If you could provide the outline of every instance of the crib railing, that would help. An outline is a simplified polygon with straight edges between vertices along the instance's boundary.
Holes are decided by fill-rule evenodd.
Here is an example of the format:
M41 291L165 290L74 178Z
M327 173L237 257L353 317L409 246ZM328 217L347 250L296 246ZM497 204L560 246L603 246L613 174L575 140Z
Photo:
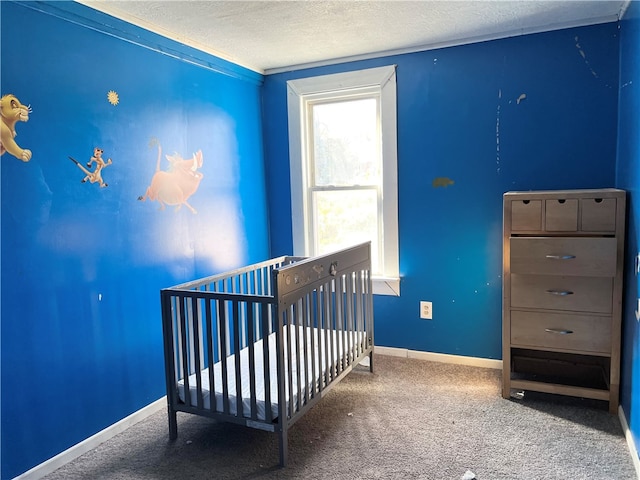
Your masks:
M165 289L161 293L168 402L170 406L170 438L177 437L177 425L174 420L174 411L228 415L226 420L241 423L261 422L268 424L262 428L269 430L275 416L270 408L265 408L264 418L259 418L256 384L262 382L264 386L264 405L271 405L272 397L270 378L276 367L275 351L270 351L269 342L264 342L261 354L263 367L261 378L256 378L256 343L272 334L277 329L276 322L273 271L296 260L293 256L274 259ZM248 412L245 409L242 388L248 370L250 388ZM248 364L241 366L242 356L235 354L248 348ZM214 387L218 383L221 387L221 400L216 402ZM183 396L181 400L178 391L182 386ZM207 408L205 402L207 393L209 397ZM236 387L230 392L229 386Z
M288 326L297 325L290 336L279 335L285 344L277 348L278 355L284 358L315 359L284 370L288 374L279 387L281 392L298 387L297 395L289 395L286 402L281 402L279 415L289 419L289 424L294 423L303 412L302 407L311 404L320 399L333 382L345 375L367 355L372 354L373 342L373 320L372 285L369 248L367 244L327 255L303 260L279 269L276 273L277 300L280 319L277 326L283 330ZM317 379L309 388L303 391L301 377ZM311 342L298 342L298 336L310 336ZM301 345L306 348L310 344L308 350L298 351Z
M161 294L170 439L177 438L177 410L212 417L278 433L280 442L280 464L285 466L287 458L287 429L363 358L369 355L373 372L373 310L369 243L316 258L282 257L162 290Z

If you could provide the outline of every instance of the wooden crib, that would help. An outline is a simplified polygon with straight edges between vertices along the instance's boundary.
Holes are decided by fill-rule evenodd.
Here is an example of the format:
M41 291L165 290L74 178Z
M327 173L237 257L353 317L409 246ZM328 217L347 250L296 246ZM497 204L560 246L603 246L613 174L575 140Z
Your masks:
M170 439L177 439L177 411L187 412L277 433L279 438L280 466L286 466L288 450L287 432L290 427L363 359L369 357L369 368L373 373L373 313L370 242L314 258L282 257L161 290L161 298Z

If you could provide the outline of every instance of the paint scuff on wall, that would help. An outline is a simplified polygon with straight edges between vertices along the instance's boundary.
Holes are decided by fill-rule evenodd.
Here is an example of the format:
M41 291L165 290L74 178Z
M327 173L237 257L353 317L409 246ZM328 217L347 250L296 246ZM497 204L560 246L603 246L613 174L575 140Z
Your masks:
M595 78L599 78L597 73L591 66L585 52L582 48L579 42L579 37L575 35L574 39L575 41L575 45L578 50L579 54L580 54L591 73Z
M500 112L501 108L500 101L502 97L502 91L503 90L499 89L498 94L498 102L496 116L496 163L497 169L496 171L498 175L500 172Z
M432 186L435 188L442 187L446 188L447 187L454 184L453 180L447 177L435 177L432 182Z
M574 37L576 47L585 64L589 70L592 76L597 79L601 78L591 65L588 58L586 53L583 49L579 42L579 36ZM612 88L610 84L605 84L605 87Z
M500 121L501 111L502 93L502 89L498 89L498 100L496 110L496 125L495 129L496 133L496 172L499 176L501 169L500 146ZM516 104L520 105L521 102L527 98L526 93L521 93L516 100ZM508 105L512 104L514 100L508 100Z

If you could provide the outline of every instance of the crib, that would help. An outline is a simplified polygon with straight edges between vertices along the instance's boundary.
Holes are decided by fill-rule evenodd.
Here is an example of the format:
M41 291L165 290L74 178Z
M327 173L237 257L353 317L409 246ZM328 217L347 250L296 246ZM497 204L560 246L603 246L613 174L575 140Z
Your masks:
M369 370L373 373L373 313L370 242L318 257L281 257L161 290L161 302L170 440L177 439L177 412L186 412L277 433L279 441L279 461L282 468L287 464L289 428L365 358L369 357Z

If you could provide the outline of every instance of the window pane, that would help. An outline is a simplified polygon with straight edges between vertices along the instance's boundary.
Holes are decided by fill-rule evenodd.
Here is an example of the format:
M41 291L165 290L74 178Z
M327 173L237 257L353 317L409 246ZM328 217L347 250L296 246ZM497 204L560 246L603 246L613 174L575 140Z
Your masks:
M364 99L316 104L312 106L313 126L313 166L314 178L311 183L317 186L380 185L381 165L380 144L378 131L377 98L366 98Z
M379 233L378 224L377 191L369 190L344 190L319 191L313 192L315 239L315 255L327 253L367 241L372 241L372 249L373 271L378 273L380 264L378 257Z

